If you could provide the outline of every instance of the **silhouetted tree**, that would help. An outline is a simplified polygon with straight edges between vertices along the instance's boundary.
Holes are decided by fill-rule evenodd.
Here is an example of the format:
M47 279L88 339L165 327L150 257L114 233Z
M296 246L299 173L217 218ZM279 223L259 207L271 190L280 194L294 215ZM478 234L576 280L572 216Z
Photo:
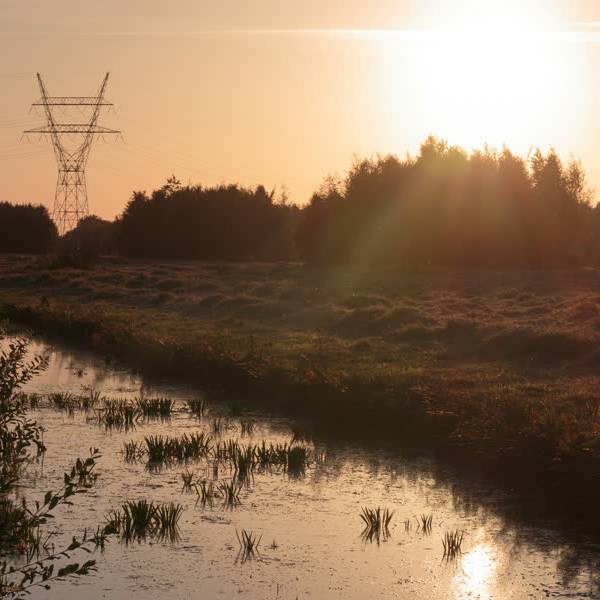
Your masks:
M274 200L274 192L269 193L262 185L253 190L234 185L224 185L213 188L203 188L199 186L183 186L174 178L170 178L166 185L155 191L149 196L144 192L135 192L117 222L117 244L121 253L130 256L241 260L288 260L294 256L293 231L300 209Z
M15 205L5 202L0 202L0 252L35 253L45 253L52 249L58 237L56 228L48 213L47 209L43 206L25 205Z
M591 196L581 165L573 160L565 167L553 150L546 155L537 150L528 162L504 149L499 153L488 148L470 153L430 136L422 145L418 155L404 160L389 156L355 162L343 182L327 179L305 208L296 233L299 256L306 261L321 263L368 263L395 262L408 265L425 264L468 266L534 266L580 264L589 260L599 218L591 207Z
M115 253L117 248L116 241L116 227L114 223L110 221L104 220L96 216L92 215L80 220L76 228L70 231L63 236L60 243L61 250L70 253L78 252L97 255L104 254L111 254Z

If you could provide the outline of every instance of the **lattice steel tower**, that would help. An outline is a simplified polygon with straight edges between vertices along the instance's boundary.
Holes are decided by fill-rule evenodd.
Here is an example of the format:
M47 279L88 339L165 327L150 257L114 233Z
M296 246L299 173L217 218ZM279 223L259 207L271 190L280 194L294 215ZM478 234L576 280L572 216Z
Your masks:
M113 106L104 97L109 77L107 73L96 96L80 97L49 97L39 72L37 78L41 93L41 99L32 106L43 107L47 122L46 126L25 131L24 134L45 134L50 135L58 167L58 177L52 216L61 235L76 227L79 221L89 214L85 174L85 169L95 135L119 134L119 131L97 125L102 107ZM70 108L77 108L87 117L87 121L82 123L62 123L57 121L56 116L57 109L67 112Z

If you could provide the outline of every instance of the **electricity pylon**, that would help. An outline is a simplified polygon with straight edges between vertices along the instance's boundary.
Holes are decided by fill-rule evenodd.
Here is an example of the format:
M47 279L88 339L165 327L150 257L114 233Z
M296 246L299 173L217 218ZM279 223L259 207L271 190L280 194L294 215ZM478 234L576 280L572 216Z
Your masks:
M47 122L47 126L24 131L24 134L42 134L49 135L52 143L58 167L58 177L52 216L61 235L76 227L80 220L89 214L85 174L85 169L95 135L119 134L119 131L100 126L98 121L102 107L113 106L104 97L109 77L107 73L96 96L86 97L49 96L39 72L37 78L41 93L41 99L31 106L43 107ZM56 108L66 111L77 106L81 112L87 113L87 123L59 123L56 118Z

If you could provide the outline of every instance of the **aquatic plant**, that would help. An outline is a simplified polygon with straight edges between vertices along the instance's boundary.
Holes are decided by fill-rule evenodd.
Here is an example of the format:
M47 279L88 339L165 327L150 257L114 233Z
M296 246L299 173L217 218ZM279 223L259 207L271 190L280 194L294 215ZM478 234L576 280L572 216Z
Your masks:
M69 416L73 416L74 412L79 406L79 400L73 394L66 392L56 392L48 395L48 400L52 406L58 410L66 412Z
M456 530L454 531L447 531L442 539L444 553L443 556L448 559L452 559L456 557L461 551L462 544L464 536L464 532Z
M168 418L172 415L175 405L174 400L167 398L146 398L142 397L140 398L136 398L135 402L141 414L145 417L153 417Z
M181 477L183 484L182 491L187 493L191 492L194 486L194 482L195 474L187 470L181 473Z
M251 435L255 428L255 421L248 419L240 419L240 431L242 436Z
M88 411L96 407L103 399L100 390L96 390L90 389L88 395L80 397L80 406L83 410Z
M211 427L213 435L218 436L222 435L228 428L228 426L224 419L220 417L215 417L212 421Z
M201 480L195 486L196 491L198 496L198 500L203 506L207 505L212 506L213 501L216 496L216 492L215 490L213 481Z
M128 431L134 428L141 417L141 413L136 405L126 400L120 399L108 399L104 398L101 407L97 408L97 419L98 423L103 425L108 429L122 429Z
M237 479L244 480L252 474L255 466L255 446L241 447L238 444L230 457L233 464Z
M417 518L418 528L420 530L427 534L431 533L432 528L433 514L425 515L427 514L422 514L418 520Z
M143 443L132 440L124 442L123 448L123 452L126 461L134 461L140 459L146 452L146 450Z
M109 511L104 528L104 533L108 535L117 534L126 542L135 541L142 541L149 537L174 540L178 539L178 525L183 509L181 505L172 503L162 504L156 504L145 499L134 501L127 501L117 510Z
M240 551L238 555L238 560L241 560L242 563L254 557L259 554L258 550L262 537L262 533L260 536L250 531L243 529L238 533L236 528L236 536L238 540L240 548Z
M151 463L161 463L173 460L176 461L183 461L191 459L196 459L207 455L210 448L210 444L211 438L203 432L186 434L178 438L159 435L145 436L144 441L146 448L146 452Z
M386 542L390 534L389 529L389 525L395 513L387 509L378 508L374 509L363 507L361 511L360 517L365 525L362 535L363 539L370 542L375 541L378 543L382 540Z
M199 418L206 416L208 412L208 403L205 399L201 398L192 398L186 400L186 404L190 412L194 415Z
M223 504L230 507L233 507L240 504L239 495L242 488L242 483L234 478L230 481L222 481L219 483L218 490L223 500Z

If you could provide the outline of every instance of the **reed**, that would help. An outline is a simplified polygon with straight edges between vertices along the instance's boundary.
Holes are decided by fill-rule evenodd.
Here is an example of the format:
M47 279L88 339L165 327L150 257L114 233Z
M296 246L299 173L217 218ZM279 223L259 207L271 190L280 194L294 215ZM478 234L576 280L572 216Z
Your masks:
M453 559L461 553L461 549L464 536L464 531L454 530L456 531L447 531L442 539L443 548L444 552L443 556L448 559Z
M136 398L135 402L140 412L144 417L165 418L170 418L174 410L175 404L174 400L167 398L146 398L142 397L140 398Z
M162 504L156 504L145 499L134 501L127 501L117 510L110 511L107 517L104 529L105 535L116 534L126 541L141 541L151 537L175 541L178 537L178 523L183 511L182 506L174 503Z
M208 505L212 506L214 498L217 496L213 481L202 480L197 483L195 487L199 502L204 506Z
M97 409L97 421L108 429L113 429L129 431L135 427L141 416L141 413L136 405L126 400L120 399L108 399L104 398L101 407Z
M262 533L260 536L250 531L243 529L238 533L236 528L236 534L239 544L242 561L244 561L255 556L258 552L259 545L262 539Z
M170 461L184 461L206 457L210 449L210 444L211 438L203 432L186 434L178 438L159 435L145 436L144 441L146 447L146 451L150 463L162 463Z
M201 418L205 416L208 412L208 403L205 399L201 398L194 398L186 400L186 404L189 411L196 417Z
M240 419L240 430L241 436L248 436L253 434L255 427L255 421L248 419Z
M242 487L242 482L234 478L230 481L222 481L219 483L218 490L223 499L223 503L225 506L232 507L239 505L241 502L239 497Z
M425 515L427 514L422 514L418 520L417 518L418 527L421 531L427 534L431 533L432 528L433 514Z
M363 507L361 512L360 517L365 525L363 532L363 536L371 541L376 538L379 541L382 537L386 540L389 535L389 525L395 513L387 508L383 509L379 507L374 509Z

